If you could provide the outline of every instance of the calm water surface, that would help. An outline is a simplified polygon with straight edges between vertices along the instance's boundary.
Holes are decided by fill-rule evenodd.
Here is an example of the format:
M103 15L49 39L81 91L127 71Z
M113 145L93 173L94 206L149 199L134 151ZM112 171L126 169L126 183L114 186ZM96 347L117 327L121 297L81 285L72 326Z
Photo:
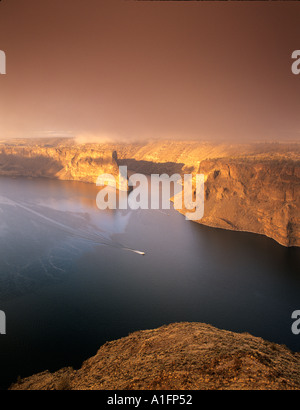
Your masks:
M300 249L282 247L272 240L258 235L224 231L210 228L188 221L174 210L99 211L95 203L97 188L88 184L40 179L33 180L0 178L0 309L5 311L7 318L7 335L0 336L0 351L1 359L0 384L3 389L20 376L24 377L47 369L53 371L65 366L80 367L82 361L95 354L104 342L128 335L132 331L153 328L176 321L194 321L208 323L220 328L240 332L247 332L271 341L285 344L295 351L300 351L300 337L291 333L291 313L300 308ZM146 252L145 257L124 249L124 247Z

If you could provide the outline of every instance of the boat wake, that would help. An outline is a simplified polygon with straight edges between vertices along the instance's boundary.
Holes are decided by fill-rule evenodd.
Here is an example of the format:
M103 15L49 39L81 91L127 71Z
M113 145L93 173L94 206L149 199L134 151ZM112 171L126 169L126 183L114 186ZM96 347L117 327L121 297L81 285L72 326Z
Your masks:
M107 246L135 253L139 255L145 255L145 252L129 248L118 242L107 238L102 234L98 232L90 232L80 229L75 229L58 221L47 216L31 208L29 204L22 204L5 197L1 197L1 203L15 206L20 208L44 220L51 224L56 226L69 235L73 237L83 239L89 242L95 243L95 244Z

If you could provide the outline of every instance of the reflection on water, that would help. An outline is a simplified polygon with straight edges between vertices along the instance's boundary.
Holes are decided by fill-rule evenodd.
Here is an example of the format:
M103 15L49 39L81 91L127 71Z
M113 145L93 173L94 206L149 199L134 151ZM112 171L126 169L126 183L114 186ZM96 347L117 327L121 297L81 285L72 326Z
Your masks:
M3 177L0 181L0 309L5 311L7 316L7 335L0 338L0 346L3 356L0 379L2 386L6 386L20 375L24 377L46 369L55 370L66 365L80 366L81 362L95 353L105 341L124 336L134 330L151 328L175 321L198 321L235 331L246 331L272 341L286 344L294 350L299 350L300 339L291 332L291 313L299 308L300 270L300 250L284 248L270 239L253 234L229 232L205 227L187 220L175 210L99 211L96 206L97 187L88 184L46 180L7 179ZM123 248L145 251L144 257Z
M1 215L0 228L0 294L1 300L32 291L37 287L42 286L53 280L64 278L64 274L71 271L74 264L79 256L93 245L110 246L125 251L140 252L129 248L113 239L111 234L124 233L130 217L130 213L122 213L108 210L105 214L105 218L99 218L100 214L95 205L96 190L87 184L65 183L58 184L50 180L45 182L38 179L35 189L38 195L32 196L32 183L25 179L12 181L3 179L0 200L0 211Z

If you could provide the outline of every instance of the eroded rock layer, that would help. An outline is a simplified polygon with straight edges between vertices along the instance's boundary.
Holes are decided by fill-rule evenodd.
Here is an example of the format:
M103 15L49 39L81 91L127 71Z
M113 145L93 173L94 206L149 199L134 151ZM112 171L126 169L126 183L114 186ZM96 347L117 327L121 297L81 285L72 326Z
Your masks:
M206 225L233 230L254 232L265 235L274 239L281 244L287 246L300 246L300 162L283 159L273 160L247 157L245 158L231 159L206 160L201 163L199 172L204 174L206 179L205 188L205 210L204 217L200 222Z

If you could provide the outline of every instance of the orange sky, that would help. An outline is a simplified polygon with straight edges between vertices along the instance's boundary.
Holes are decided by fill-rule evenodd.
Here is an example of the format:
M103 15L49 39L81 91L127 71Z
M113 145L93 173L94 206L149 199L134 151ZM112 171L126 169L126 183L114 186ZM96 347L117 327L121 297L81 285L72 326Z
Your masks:
M7 75L0 75L0 138L10 137L81 136L87 140L114 138L133 140L148 138L196 138L208 140L300 140L300 77L291 73L291 53L300 48L300 2L161 2L97 0L3 0L0 4L0 49L7 53Z

